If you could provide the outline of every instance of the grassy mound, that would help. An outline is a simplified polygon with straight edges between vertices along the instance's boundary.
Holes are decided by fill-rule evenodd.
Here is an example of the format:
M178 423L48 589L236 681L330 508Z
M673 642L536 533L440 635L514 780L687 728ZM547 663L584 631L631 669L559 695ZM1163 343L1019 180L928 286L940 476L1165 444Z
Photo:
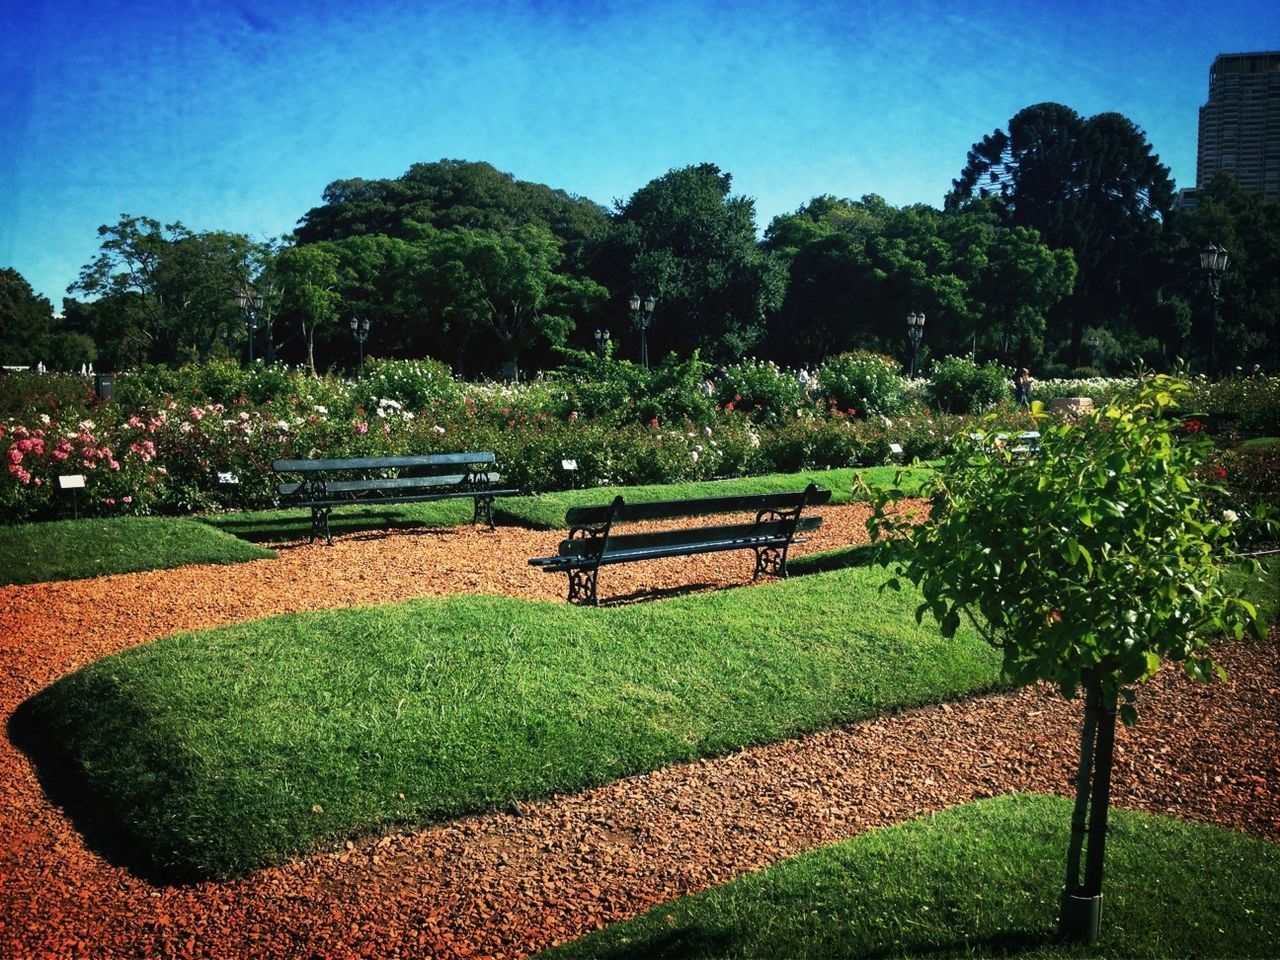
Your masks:
M229 876L306 853L352 835L502 806L510 801L584 789L625 775L795 735L904 706L971 695L999 685L999 656L970 632L949 643L911 616L919 596L879 592L880 570L853 568L761 586L625 607L594 609L484 597L421 600L392 606L289 616L165 639L97 662L55 684L22 705L13 736L36 760L50 792L97 818L93 842L138 871L168 879Z
M0 527L0 585L69 580L202 563L228 564L275 557L275 553L193 520L152 517L123 517L104 519L69 520Z
M1071 813L1069 800L1036 796L1010 796L966 805L905 825L876 831L780 864L705 893L662 905L645 915L540 955L548 960L632 960L736 958L983 957L1275 957L1280 940L1280 845L1225 830L1122 810L1112 810L1101 941L1094 947L1067 947L1056 942L1056 914Z

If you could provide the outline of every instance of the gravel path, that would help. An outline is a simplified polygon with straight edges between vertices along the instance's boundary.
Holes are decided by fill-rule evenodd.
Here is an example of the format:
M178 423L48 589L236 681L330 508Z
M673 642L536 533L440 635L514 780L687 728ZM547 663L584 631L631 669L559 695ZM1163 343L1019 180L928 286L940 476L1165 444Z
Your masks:
M47 803L25 757L5 739L0 748L0 957L517 957L808 849L979 797L1019 790L1068 793L1078 709L1042 687L960 704L931 707L626 780L585 793L352 845L347 849L225 883L157 888L94 855L59 810ZM66 673L109 653L171 633L299 610L374 604L461 590L562 601L565 580L527 567L523 560L553 551L558 533L463 528L449 531L379 533L341 538L334 547L289 545L276 560L229 567L194 567L76 582L0 588L0 704L7 718L22 700ZM1116 803L1221 824L1280 842L1280 631L1265 644L1222 649L1231 682L1201 688L1166 670L1141 694L1142 725L1117 737ZM610 568L601 575L601 597L618 600L694 584L706 589L750 583L750 557L733 554ZM865 507L825 507L823 527L803 551L864 541Z

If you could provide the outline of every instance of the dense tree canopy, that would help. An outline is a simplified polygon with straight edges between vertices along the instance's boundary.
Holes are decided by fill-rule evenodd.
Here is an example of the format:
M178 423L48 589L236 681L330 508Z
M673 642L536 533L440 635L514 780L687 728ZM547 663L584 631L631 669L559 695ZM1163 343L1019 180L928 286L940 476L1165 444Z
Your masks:
M1032 229L1005 226L987 204L947 213L921 205L894 210L878 198L858 202L838 201L852 230L834 229L805 213L775 221L766 238L813 236L792 255L787 295L772 325L769 351L791 362L813 362L833 353L859 348L900 355L905 350L904 321L909 312L923 311L930 320L926 342L948 344L955 353L972 351L1009 360L1040 355L1047 312L1070 292L1075 273L1069 251L1051 251ZM823 197L813 203L832 207Z
M1010 224L1035 229L1051 248L1071 250L1079 272L1074 293L1061 312L1070 341L1060 345L1073 361L1078 360L1085 324L1105 315L1124 325L1139 322L1137 316L1158 302L1163 275L1152 267L1151 252L1161 244L1165 221L1173 204L1173 188L1168 169L1160 163L1141 129L1120 114L1106 113L1087 118L1060 104L1044 103L1023 109L1010 120L1007 131L997 130L972 146L967 163L947 198L947 209L956 210L975 198L991 198Z
M612 230L600 249L595 275L612 294L615 314L625 316L625 301L633 292L658 298L650 338L658 354L672 349L685 356L699 348L706 358L721 360L740 356L762 339L766 314L780 303L786 276L781 261L763 252L756 241L754 202L748 198L730 195L732 176L710 163L673 170L645 185L617 209Z
M353 368L357 353L346 322L357 315L372 323L366 352L387 357L437 357L470 374L496 375L518 357L538 367L558 363L560 347L591 348L594 329L609 329L618 357L638 358L640 338L630 321L628 299L634 293L657 298L647 339L656 358L669 351L722 363L753 352L789 363L814 363L834 353L861 348L909 358L903 318L916 311L929 317L920 359L975 353L979 360L1032 365L1042 376L1089 364L1120 373L1139 361L1162 370L1186 356L1205 368L1212 343L1223 367L1280 364L1280 213L1226 178L1202 191L1198 211L1174 215L1168 173L1135 123L1113 112L1085 118L1064 105L1045 103L1026 108L974 146L941 211L921 204L895 208L873 193L854 200L825 193L772 222L757 239L754 201L732 193L732 176L710 162L673 169L646 184L612 210L548 185L520 181L486 163L451 160L413 164L400 178L334 180L289 239L263 243L226 231L199 232L131 214L100 228L101 251L81 272L58 318L41 298L23 298L21 277L7 275L8 315L0 318L0 341L12 363L37 353L63 367L96 358L107 367L247 354L248 327L235 295L250 283L267 294L254 342L256 357ZM1230 256L1217 328L1197 254L1210 239L1226 246Z
M47 360L48 341L53 322L53 307L48 299L37 295L23 276L12 268L0 269L0 363L7 365L33 365Z
M303 214L295 234L301 244L368 235L407 237L413 224L428 224L441 229L466 228L506 233L527 225L540 226L561 240L571 267L577 269L586 244L601 234L608 223L607 210L593 202L541 184L518 180L486 163L443 159L433 163L416 163L400 178L369 180L358 178L334 181L323 192L324 203Z

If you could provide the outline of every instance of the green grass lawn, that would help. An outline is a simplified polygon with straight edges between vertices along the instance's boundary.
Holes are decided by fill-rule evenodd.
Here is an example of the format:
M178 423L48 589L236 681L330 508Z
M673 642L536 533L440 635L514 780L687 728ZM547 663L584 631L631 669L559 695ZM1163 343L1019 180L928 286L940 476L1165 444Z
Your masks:
M852 568L752 588L681 597L664 602L598 609L470 596L284 617L169 638L106 658L54 684L23 705L14 724L14 739L34 755L50 793L103 819L102 846L133 853L133 868L172 879L233 875L331 845L342 838L397 825L416 825L525 799L579 790L629 774L799 734L908 705L972 695L999 686L999 656L970 632L949 643L911 616L919 596L879 591L881 571Z
M0 585L79 579L103 575L174 567L197 563L235 563L274 557L275 553L193 520L154 517L69 520L0 527Z
M1238 444L1238 448L1242 450L1258 450L1263 451L1272 449L1280 446L1280 437L1256 437L1243 440Z
M815 851L699 895L664 904L633 921L613 926L541 955L548 960L635 960L735 958L782 960L879 957L1240 957L1273 958L1280 954L1280 845L1218 828L1112 809L1100 941L1094 946L1064 946L1056 942L1056 913L1072 807L1067 799L1024 795L981 801Z

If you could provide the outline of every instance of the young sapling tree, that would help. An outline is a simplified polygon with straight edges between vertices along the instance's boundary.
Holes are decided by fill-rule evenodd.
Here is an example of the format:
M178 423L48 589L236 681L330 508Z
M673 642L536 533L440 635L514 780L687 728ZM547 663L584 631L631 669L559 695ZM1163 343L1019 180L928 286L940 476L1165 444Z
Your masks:
M964 439L939 470L928 493L932 514L923 522L892 508L896 490L870 496L876 507L869 524L881 562L891 568L890 589L909 579L923 592L916 619L932 614L948 638L967 617L987 641L1002 650L1004 670L1015 682L1053 681L1068 698L1083 690L1085 700L1074 812L1060 916L1062 936L1075 942L1094 942L1100 930L1103 865L1116 715L1131 726L1137 719L1136 690L1167 661L1177 662L1188 675L1203 682L1226 674L1212 657L1215 638L1264 633L1256 608L1226 588L1221 574L1232 561L1232 511L1214 513L1204 463L1213 445L1203 434L1187 429L1177 410L1188 386L1164 375L1142 379L1131 394L1077 420L1054 421L1032 405L1041 434L1038 452L1017 454L995 431Z

